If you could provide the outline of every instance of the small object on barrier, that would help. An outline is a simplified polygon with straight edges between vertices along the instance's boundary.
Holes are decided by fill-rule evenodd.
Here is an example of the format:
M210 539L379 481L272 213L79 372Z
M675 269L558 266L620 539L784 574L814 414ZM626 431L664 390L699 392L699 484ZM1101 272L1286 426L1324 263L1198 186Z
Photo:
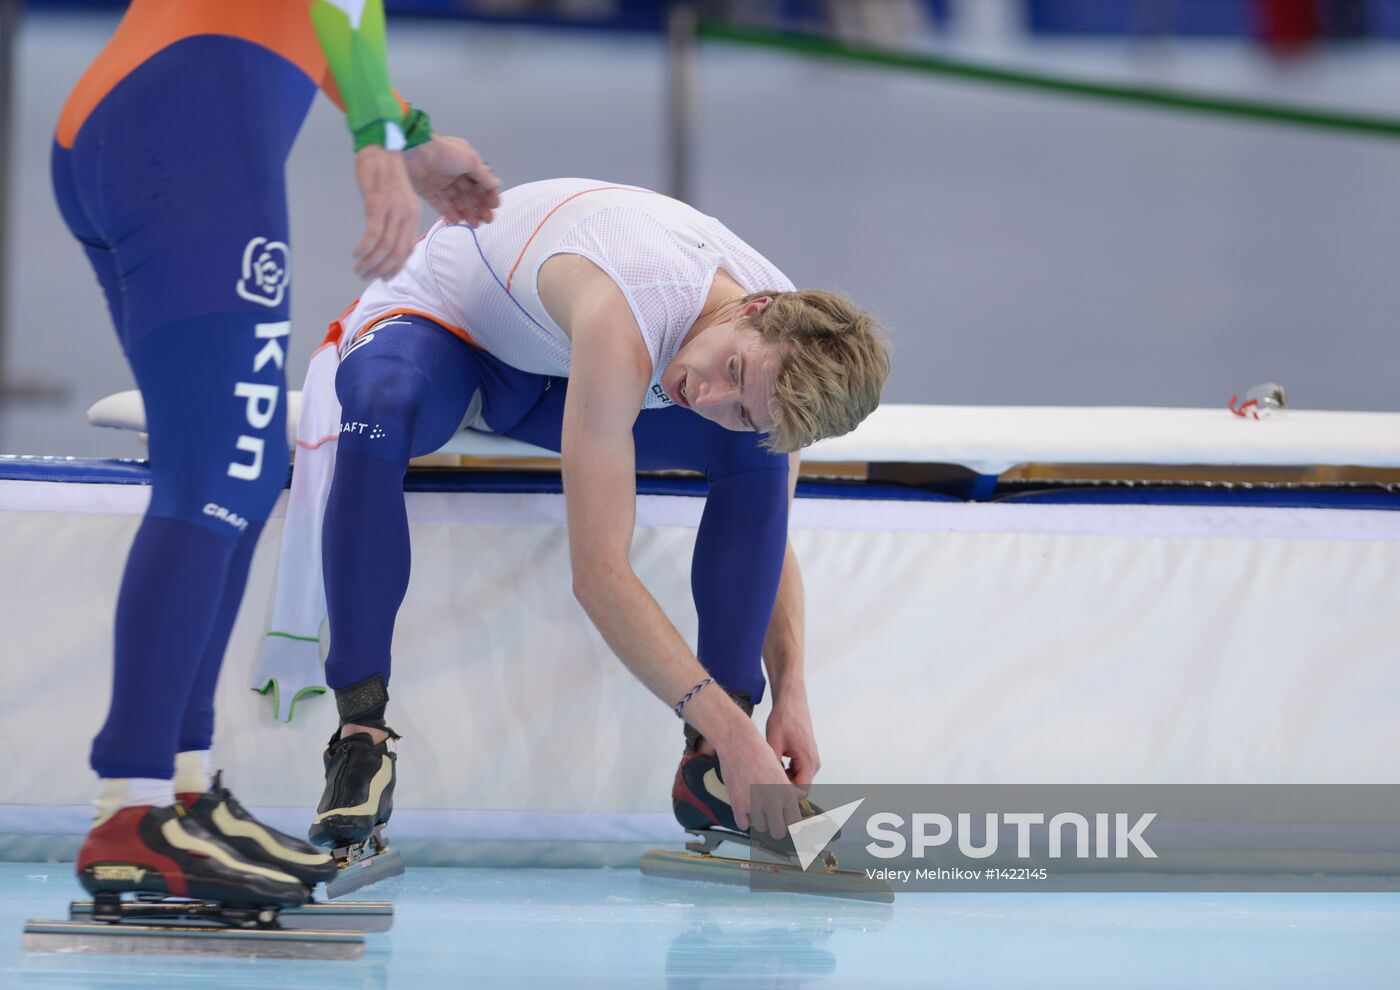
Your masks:
M1243 402L1238 395L1231 395L1228 407L1234 415L1244 418L1260 420L1282 415L1287 410L1287 402L1285 390L1280 384L1269 382L1252 387L1245 392Z

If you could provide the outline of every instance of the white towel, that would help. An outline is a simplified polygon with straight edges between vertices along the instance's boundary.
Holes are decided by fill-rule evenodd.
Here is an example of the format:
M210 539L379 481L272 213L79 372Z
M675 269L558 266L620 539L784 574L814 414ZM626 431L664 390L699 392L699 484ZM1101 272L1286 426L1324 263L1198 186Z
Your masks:
M340 358L334 340L326 342L313 354L306 376L296 430L296 456L282 539L275 593L272 627L264 639L251 687L262 694L272 693L277 720L291 721L296 703L304 697L327 692L322 661L321 638L327 612L321 560L321 531L326 502L334 470L341 411L334 387Z

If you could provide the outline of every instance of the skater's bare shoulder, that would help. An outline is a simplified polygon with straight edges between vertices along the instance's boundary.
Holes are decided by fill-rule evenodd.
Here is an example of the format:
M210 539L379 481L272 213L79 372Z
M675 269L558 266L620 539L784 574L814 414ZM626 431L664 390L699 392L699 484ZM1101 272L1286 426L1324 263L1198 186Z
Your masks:
M650 361L638 323L624 293L612 276L588 258L578 254L564 253L554 255L542 265L536 282L541 302L555 323L569 336L575 357L580 346L595 347L601 343L615 341L618 350L643 357L649 369ZM571 382L576 371L571 367Z
M610 447L619 460L624 453L630 458L631 430L644 403L653 368L651 358L626 297L611 278L588 259L570 254L555 256L544 264L538 282L541 297L551 317L571 338L569 390L563 421L563 455L567 474L570 461L585 453L590 457L604 447Z

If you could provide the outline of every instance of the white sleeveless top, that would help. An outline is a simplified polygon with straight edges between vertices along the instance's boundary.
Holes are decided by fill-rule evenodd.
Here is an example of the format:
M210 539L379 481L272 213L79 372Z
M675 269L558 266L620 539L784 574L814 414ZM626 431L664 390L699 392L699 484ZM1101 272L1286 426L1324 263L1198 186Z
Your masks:
M610 276L626 298L653 362L653 377L644 409L671 405L659 379L701 310L717 270L722 268L747 292L793 290L793 285L782 272L716 220L680 202L649 190L585 179L563 178L525 184L505 191L492 223L477 230L439 220L418 243L404 269L391 280L375 280L343 321L345 347L362 330L387 316L409 312L427 316L512 366L527 372L564 377L570 372L570 339L548 314L539 297L537 278L542 264L554 255L568 253L584 256Z

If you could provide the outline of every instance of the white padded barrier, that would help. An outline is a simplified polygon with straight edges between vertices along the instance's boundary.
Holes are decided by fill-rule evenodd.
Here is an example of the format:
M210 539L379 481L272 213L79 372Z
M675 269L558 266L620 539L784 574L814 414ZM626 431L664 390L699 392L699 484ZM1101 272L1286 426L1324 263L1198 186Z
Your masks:
M1021 463L1062 463L1248 466L1336 465L1400 468L1400 413L1376 413L1294 410L1268 420L1247 420L1222 409L1174 409L1135 407L1003 407L888 404L880 407L851 434L818 443L803 452L803 460L817 462L942 463L960 465L982 474L999 474ZM551 452L508 438L463 429L442 449L443 453L495 458L556 456ZM87 412L93 425L143 431L144 413L138 392L126 391L102 399ZM289 429L294 430L300 406L300 391L289 392Z
M792 540L806 577L809 691L828 782L1394 783L1400 742L1400 639L1394 632L1400 573L1400 512L1370 509L927 502L802 498L793 512ZM571 596L562 495L458 491L408 495L415 570L395 641L393 723L404 735L395 837L431 861L626 862L644 842L674 840L667 793L680 751L680 725L613 657ZM4 692L0 692L0 833L81 832L93 782L85 754L107 704L112 609L126 552L147 498L144 486L0 480L0 601L5 602ZM832 460L951 460L984 470L1025 460L1086 462L1121 432L1112 460L1400 466L1397 415L1289 412L1283 419L1250 423L1216 411L1016 410L888 409L856 434L823 450ZM246 689L268 621L283 510L280 503L258 548L219 691L216 758L245 799L291 829L304 820L320 793L320 750L336 719L330 698L304 699L290 724L274 721L271 701ZM700 498L641 496L633 565L692 644L695 639L688 570ZM995 445L978 452L973 427L1002 430ZM1097 431L1091 441L1057 432L1073 421ZM1137 448L1129 433L1161 427ZM1043 447L1016 440L1022 428L1036 433ZM904 434L932 429L927 448Z

